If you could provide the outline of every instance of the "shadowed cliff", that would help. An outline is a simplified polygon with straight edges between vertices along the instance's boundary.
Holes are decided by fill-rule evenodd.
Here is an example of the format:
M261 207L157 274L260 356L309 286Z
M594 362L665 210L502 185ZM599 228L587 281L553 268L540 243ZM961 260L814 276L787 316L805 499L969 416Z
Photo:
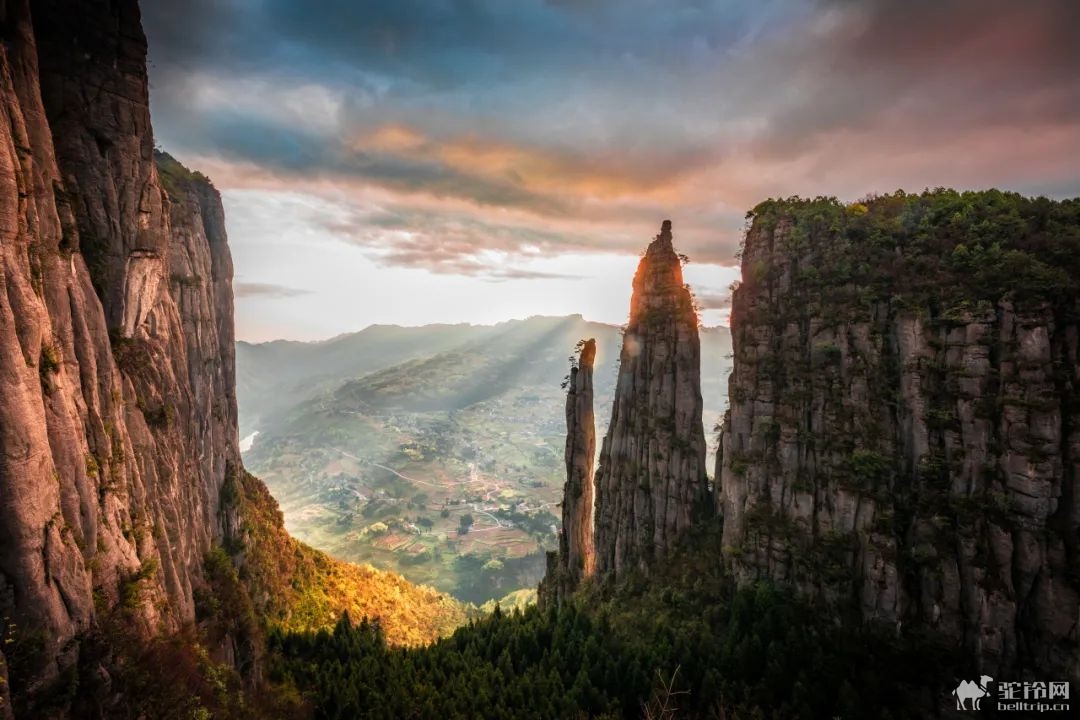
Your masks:
M425 641L465 618L461 606L369 569L347 568L287 537L271 497L241 469L237 438L231 265L220 198L208 179L155 151L148 104L145 41L135 0L16 0L0 5L0 408L0 715L24 717L118 716L171 685L150 680L174 664L191 670L172 683L180 699L159 697L160 707L181 713L215 703L207 673L242 671L245 684L257 684L263 619L303 628L330 624L347 608L367 614L388 614L383 589L396 583L395 598L433 608L432 615L387 622L398 642ZM281 553L272 558L252 547L257 539Z
M900 193L846 206L830 199L771 201L755 207L742 254L743 281L733 297L734 368L716 472L725 561L743 583L762 577L786 582L844 612L894 625L898 632L927 631L956 642L989 675L1037 670L1080 678L1077 609L1080 605L1080 333L1080 203L1026 198L996 191L969 193L942 190L916 195Z

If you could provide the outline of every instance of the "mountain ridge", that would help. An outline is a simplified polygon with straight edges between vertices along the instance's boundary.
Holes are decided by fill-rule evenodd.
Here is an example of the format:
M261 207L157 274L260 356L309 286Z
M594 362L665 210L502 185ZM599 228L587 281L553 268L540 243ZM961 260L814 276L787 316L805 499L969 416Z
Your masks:
M581 327L581 334L596 333L604 329L621 332L622 326L586 320L579 313L562 316L537 315L490 324L435 324L412 326L376 324L357 331L318 341L276 340L258 343L237 340L238 368L238 389L241 437L259 429L257 416L281 410L307 396L305 392L292 392L292 384L310 383L322 389L332 389L328 384L338 380L359 378L368 373L393 364L387 357L403 361L475 343L485 336L510 329L543 323L575 323ZM369 347L357 356L353 351L356 345L368 342L375 331L399 335L403 344L409 339L418 346L426 343L422 349L399 349L397 356L382 348L375 352ZM725 326L701 327L703 335L719 338L722 345L731 333ZM281 377L288 377L285 395L277 397L273 405L263 405L259 395L272 396L281 392ZM367 353L385 353L377 362L367 360ZM341 353L341 357L320 357L326 352ZM251 380L253 374L265 378L260 384ZM292 353L287 357L273 357L278 352ZM464 337L457 335L461 328L469 330ZM452 338L444 338L447 333L455 333ZM566 349L567 354L573 348L571 343ZM276 388L276 393L269 392L271 387Z

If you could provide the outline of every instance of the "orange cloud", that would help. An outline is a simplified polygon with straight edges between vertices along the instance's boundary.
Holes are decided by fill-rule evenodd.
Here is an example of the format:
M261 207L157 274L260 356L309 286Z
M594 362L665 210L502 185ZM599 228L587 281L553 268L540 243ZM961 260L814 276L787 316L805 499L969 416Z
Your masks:
M469 135L442 140L425 136L422 132L400 124L387 124L355 136L347 145L357 153L379 153L413 161L433 163L464 175L516 186L536 195L559 197L573 204L624 199L664 203L675 201L679 196L682 184L693 168L681 165L679 159L649 158L647 163L630 155L592 154L535 148Z
M354 150L373 150L381 152L412 154L426 146L428 142L424 135L400 124L390 124L381 126L374 131L358 138L351 144Z

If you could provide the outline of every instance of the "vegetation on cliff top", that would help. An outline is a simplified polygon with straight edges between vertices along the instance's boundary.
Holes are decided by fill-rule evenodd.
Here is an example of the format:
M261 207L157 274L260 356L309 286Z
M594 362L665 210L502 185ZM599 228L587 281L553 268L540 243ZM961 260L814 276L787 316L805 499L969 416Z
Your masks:
M212 187L212 183L208 177L199 171L194 171L189 169L168 153L159 149L154 149L154 157L160 181L171 199L175 201L181 200L187 188L194 183L202 183Z
M833 198L767 200L746 214L751 225L747 243L786 225L781 248L793 253L806 253L822 284L835 286L849 283L872 288L882 297L868 299L894 299L915 306L938 303L960 312L957 303L1012 301L1020 308L1060 302L1076 308L1075 298L1080 295L1080 199L1057 201L995 190L964 192L939 188L918 194L896 193L871 197L846 205ZM744 281L760 280L770 268L756 261L744 270Z

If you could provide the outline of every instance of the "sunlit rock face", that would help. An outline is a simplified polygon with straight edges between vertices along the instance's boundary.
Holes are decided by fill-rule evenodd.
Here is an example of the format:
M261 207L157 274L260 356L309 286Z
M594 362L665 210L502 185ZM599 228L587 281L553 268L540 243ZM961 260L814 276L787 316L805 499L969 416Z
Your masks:
M596 478L595 531L596 573L613 577L635 568L647 573L652 563L664 557L693 523L711 513L706 469L700 381L700 349L697 317L689 288L683 283L682 261L673 248L671 222L666 221L640 261L634 280L629 323L626 327L610 424L602 446Z
M193 593L202 581L203 557L223 532L217 506L224 478L239 465L233 369L231 269L218 195L205 180L185 175L166 193L155 162L147 94L146 47L135 0L16 0L0 5L0 100L5 118L0 131L0 616L19 630L5 649L10 679L32 717L35 693L79 659L79 638L119 601L120 587L138 576L139 600L129 609L133 634L174 630L195 619Z
M566 410L567 433L565 451L567 479L564 485L562 503L562 525L558 552L548 552L546 573L539 590L539 598L542 603L562 603L578 588L582 580L593 575L595 566L593 515L594 495L594 475L596 448L593 396L593 377L596 352L596 340L590 339L579 342L578 352L565 383L567 389Z
M594 533L593 528L594 478L596 447L593 400L593 375L596 352L596 342L590 338L582 345L576 366L572 367L569 379L566 406L567 435L565 457L567 476L563 497L562 533L560 543L561 571L565 579L564 591L572 592L583 579L592 575L595 568Z
M723 557L741 583L764 578L789 584L847 614L882 621L900 632L923 632L965 648L988 675L1018 677L1021 667L1077 678L1080 673L1080 505L1076 484L1080 469L1080 330L1077 298L1060 298L1056 306L1028 301L1022 309L1010 297L976 300L930 283L918 294L920 251L898 238L882 251L892 264L877 273L878 260L820 221L808 203L805 211L763 209L748 232L742 257L743 281L733 298L734 369L716 469L718 506L723 514ZM852 274L850 260L874 265ZM841 284L828 275L848 273ZM938 264L941 252L926 255Z

